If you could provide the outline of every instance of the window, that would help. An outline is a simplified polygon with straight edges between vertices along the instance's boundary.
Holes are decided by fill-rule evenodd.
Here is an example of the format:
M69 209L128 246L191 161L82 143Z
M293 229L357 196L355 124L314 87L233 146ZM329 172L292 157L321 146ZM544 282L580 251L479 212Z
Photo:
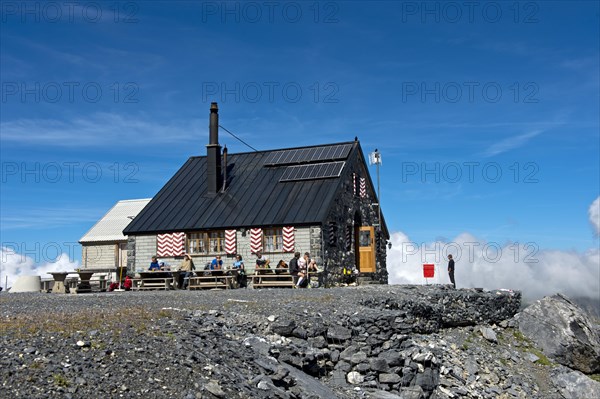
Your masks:
M217 254L225 252L225 231L221 230L222 231L215 231L196 233L189 233L187 239L187 249L188 253L193 254L207 255L210 254Z
M283 228L273 228L271 229L264 229L263 234L263 251L267 253L274 252L283 252Z
M366 247L371 246L372 240L371 241L370 231L366 231L362 230L359 233L359 246L364 247Z

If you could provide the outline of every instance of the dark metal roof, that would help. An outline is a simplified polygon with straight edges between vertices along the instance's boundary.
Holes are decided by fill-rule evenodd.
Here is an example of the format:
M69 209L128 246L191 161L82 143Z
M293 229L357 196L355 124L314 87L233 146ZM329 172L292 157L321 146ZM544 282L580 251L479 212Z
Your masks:
M206 182L207 160L206 156L190 158L125 229L124 234L129 235L134 234L233 228L260 226L304 225L325 222L330 205L335 197L340 178L332 176L296 181L280 181L288 166L266 165L266 161L273 159L273 153L279 150L232 154L228 154L226 190L215 195L208 195ZM361 151L358 142L332 144L329 146L353 145L347 159L356 151Z

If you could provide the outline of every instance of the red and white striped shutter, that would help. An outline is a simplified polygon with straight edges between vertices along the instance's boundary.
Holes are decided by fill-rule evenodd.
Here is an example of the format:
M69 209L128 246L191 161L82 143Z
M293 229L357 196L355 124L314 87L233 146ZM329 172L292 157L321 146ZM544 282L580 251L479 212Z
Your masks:
M335 236L336 232L336 225L334 221L329 221L328 226L328 241L330 246L332 246L335 244L336 238Z
M366 180L366 179L361 177L360 180L360 197L363 198L367 197Z
M181 256L185 253L185 233L181 232L176 233L172 233L160 234L157 237L157 257Z
M262 239L263 233L261 228L252 228L250 231L250 241L251 253L255 253L261 251L262 251Z
M346 245L346 250L349 251L352 247L352 226L347 224L345 233Z
M236 246L236 230L225 230L225 250L226 254L236 254L237 249Z
M162 257L171 256L173 249L173 240L171 234L158 234L157 239L157 256Z
M291 227L283 227L283 251L286 252L294 252L295 246L295 238L294 227L290 226Z
M186 234L183 232L179 232L175 233L172 233L172 239L173 245L172 256L183 256L185 252L185 240Z

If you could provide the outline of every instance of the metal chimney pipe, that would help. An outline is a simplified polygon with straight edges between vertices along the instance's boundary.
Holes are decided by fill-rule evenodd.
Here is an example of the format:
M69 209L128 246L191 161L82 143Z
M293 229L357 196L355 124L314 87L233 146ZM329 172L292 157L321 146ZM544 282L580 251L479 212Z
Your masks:
M218 116L218 106L216 102L212 102L210 108L209 131L209 144L214 145L218 145L218 127L219 123Z
M209 130L209 143L207 146L207 173L206 177L207 181L207 194L212 195L218 193L221 187L222 178L221 173L221 147L218 142L218 128L219 124L218 117L218 106L216 102L212 102L210 107Z

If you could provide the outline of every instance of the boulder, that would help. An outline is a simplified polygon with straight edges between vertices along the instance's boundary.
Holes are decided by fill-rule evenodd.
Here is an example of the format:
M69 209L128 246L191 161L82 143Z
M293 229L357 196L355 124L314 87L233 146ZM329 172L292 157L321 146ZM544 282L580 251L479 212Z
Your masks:
M271 330L276 334L278 334L282 336L288 336L288 337L292 335L292 333L296 327L296 324L294 320L287 320L276 323L275 323L271 325Z
M332 325L327 331L327 338L332 341L344 341L350 339L352 335L351 336L352 333L350 329L337 325Z
M360 384L364 381L364 376L359 373L360 372L353 371L347 374L347 379L348 383L353 384L355 385Z
M425 398L425 394L423 390L420 386L416 386L412 387L404 387L400 388L400 397L403 399L421 399Z
M383 384L383 383L388 384L396 384L400 382L401 381L401 377L397 374L391 373L383 373L379 374L379 382Z
M497 336L493 329L492 329L488 327L481 327L480 331L484 338L489 341L494 343L498 343Z
M552 381L562 396L566 399L595 398L600 398L600 383L593 380L580 372L571 370L565 367L558 367L552 371Z
M600 372L600 338L589 317L586 313L567 297L561 294L557 294L538 301L525 309L517 316L520 331L532 340L541 348L546 355L562 365L590 374Z
M386 372L390 369L388 363L385 358L374 358L370 360L370 366L371 370L379 372Z
M368 398L373 399L403 399L403 397L402 397L397 394L381 390L377 390L368 389L364 390L368 393Z

